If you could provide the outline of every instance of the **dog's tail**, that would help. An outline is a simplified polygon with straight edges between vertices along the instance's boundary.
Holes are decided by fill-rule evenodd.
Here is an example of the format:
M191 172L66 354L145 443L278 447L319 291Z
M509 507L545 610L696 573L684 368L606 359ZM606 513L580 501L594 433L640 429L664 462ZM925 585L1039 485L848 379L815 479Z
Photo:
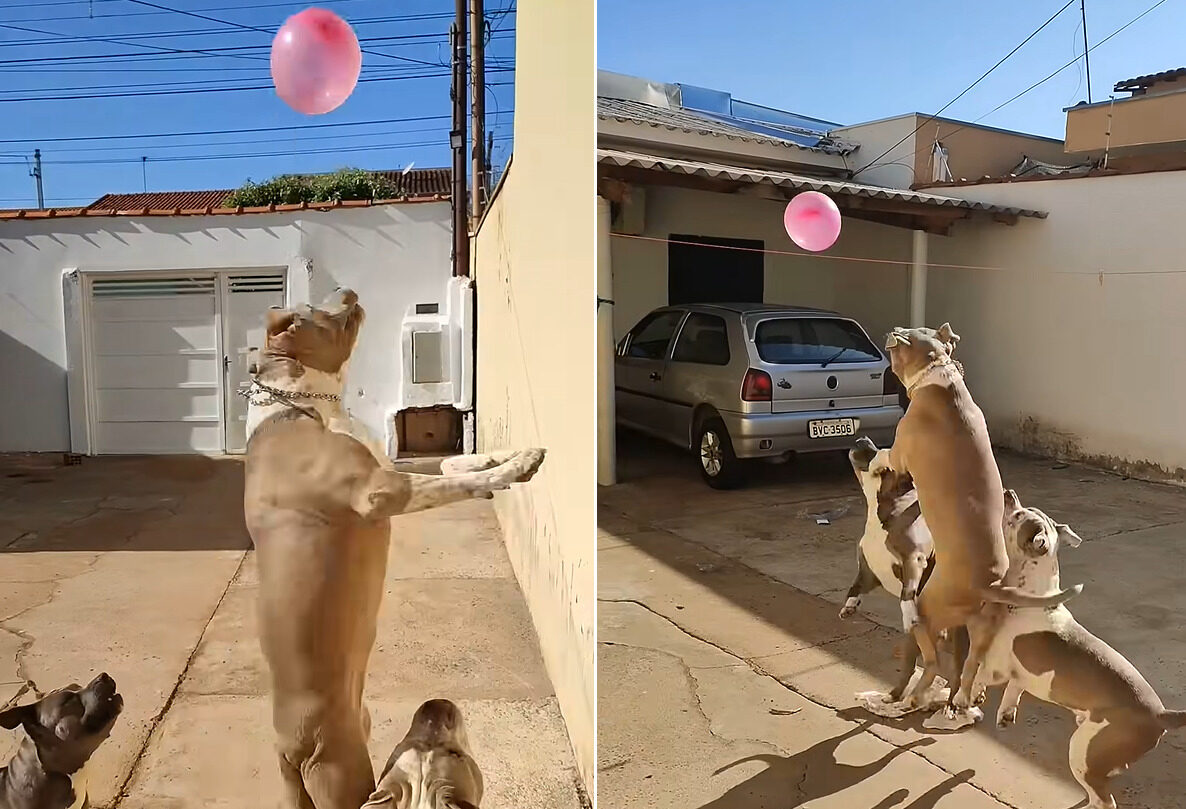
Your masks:
M1014 587L1009 587L1001 585L992 585L981 590L982 597L987 601L1021 607L1050 608L1059 606L1082 592L1083 584L1079 584L1072 587L1047 596L1037 596L1025 593Z
M1163 711L1159 718L1161 725L1168 730L1184 727L1186 727L1186 710L1167 710Z

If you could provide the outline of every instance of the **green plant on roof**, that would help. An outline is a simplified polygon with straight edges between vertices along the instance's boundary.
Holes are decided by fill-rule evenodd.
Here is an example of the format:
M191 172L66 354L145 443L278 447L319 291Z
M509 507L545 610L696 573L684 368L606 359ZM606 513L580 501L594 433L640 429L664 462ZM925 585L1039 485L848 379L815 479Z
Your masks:
M248 181L229 195L223 203L225 207L249 207L349 200L365 200L390 199L401 195L400 185L380 173L346 168L330 174L312 175L281 175L260 183Z

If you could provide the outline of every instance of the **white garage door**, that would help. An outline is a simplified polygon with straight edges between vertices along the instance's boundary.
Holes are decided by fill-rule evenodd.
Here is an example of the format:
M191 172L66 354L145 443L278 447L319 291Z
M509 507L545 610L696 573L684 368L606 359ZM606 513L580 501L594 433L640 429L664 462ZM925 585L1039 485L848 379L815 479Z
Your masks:
M95 279L92 283L92 314L93 403L96 453L105 454L217 452L223 449L223 434L220 417L220 362L217 326L217 286L215 277L192 277Z

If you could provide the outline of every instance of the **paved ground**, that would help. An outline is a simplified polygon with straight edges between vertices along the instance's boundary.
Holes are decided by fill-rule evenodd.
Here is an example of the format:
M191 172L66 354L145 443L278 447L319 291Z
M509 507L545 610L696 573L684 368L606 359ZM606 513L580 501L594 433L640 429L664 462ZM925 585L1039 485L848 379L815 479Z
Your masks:
M92 760L91 797L96 808L153 809L254 809L274 805L279 792L265 680L254 627L255 565L242 520L242 466L230 458L87 459L81 466L61 467L54 458L0 458L0 706L107 670L117 680L127 705L112 737ZM467 716L475 754L487 778L487 807L578 807L575 770L562 721L536 645L534 631L505 554L490 504L478 501L396 520L380 633L367 687L374 722L371 749L378 768L402 735L416 706L427 697L445 696L457 701ZM6 762L17 741L17 734L0 733L0 764Z
M836 614L853 574L865 506L844 458L822 459L764 471L740 492L714 492L701 483L688 459L663 445L625 434L618 445L622 484L600 491L599 575L599 805L603 809L789 809L793 807L844 809L1065 809L1080 804L1082 794L1067 772L1067 743L1073 724L1066 712L1025 697L1019 727L1004 733L989 724L956 736L921 733L920 719L887 722L852 707L854 691L887 687L897 662L890 658L897 608L884 593L865 599L873 620L840 621ZM1186 548L1186 492L1077 467L1001 455L1002 475L1024 500L1071 524L1086 541L1062 554L1063 583L1084 582L1087 590L1070 605L1081 622L1132 659L1171 707L1186 707L1186 588L1182 587L1181 559ZM1121 809L1159 809L1179 805L1186 792L1186 733L1179 730L1117 782ZM827 513L832 524L817 526L814 515ZM995 717L997 693L987 707Z

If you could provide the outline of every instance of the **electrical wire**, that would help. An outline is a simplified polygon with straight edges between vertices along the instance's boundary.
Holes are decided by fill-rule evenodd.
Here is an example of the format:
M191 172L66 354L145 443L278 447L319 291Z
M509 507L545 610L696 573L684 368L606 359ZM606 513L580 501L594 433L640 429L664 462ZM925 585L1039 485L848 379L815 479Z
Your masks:
M1078 62L1081 56L1077 57L997 106L988 112L980 116L970 123L963 124L944 134L944 138L950 138L956 133L968 128L973 125L994 114L1048 81ZM1144 11L1087 49L1086 53L1090 53L1116 36L1165 3L1168 0L1159 0ZM912 154L916 155L925 149L918 149ZM930 149L931 145L924 148Z
M1073 4L1076 0L1069 0L1061 8L983 74L936 112L925 119L910 133L903 137L864 166L851 172L850 176L854 177L872 166L907 140L915 135L928 123L935 120L941 113L961 98L992 73L1049 25Z
M169 12L217 23L222 25L266 34L270 37L274 36L274 32L268 29L249 26L234 22L189 11L177 9L143 0L123 0L137 5ZM439 67L446 66L437 63L371 50L363 48L362 52L364 53L426 66Z
M230 87L208 87L185 89L172 89L140 90L132 92L43 96L34 96L15 98L0 98L0 103L41 102L67 100L102 99L179 95L267 90L273 90L273 83ZM358 79L358 84L381 82L447 78L449 73L427 73L416 75L403 75L384 77L366 77ZM494 68L488 73L513 72L506 68Z

